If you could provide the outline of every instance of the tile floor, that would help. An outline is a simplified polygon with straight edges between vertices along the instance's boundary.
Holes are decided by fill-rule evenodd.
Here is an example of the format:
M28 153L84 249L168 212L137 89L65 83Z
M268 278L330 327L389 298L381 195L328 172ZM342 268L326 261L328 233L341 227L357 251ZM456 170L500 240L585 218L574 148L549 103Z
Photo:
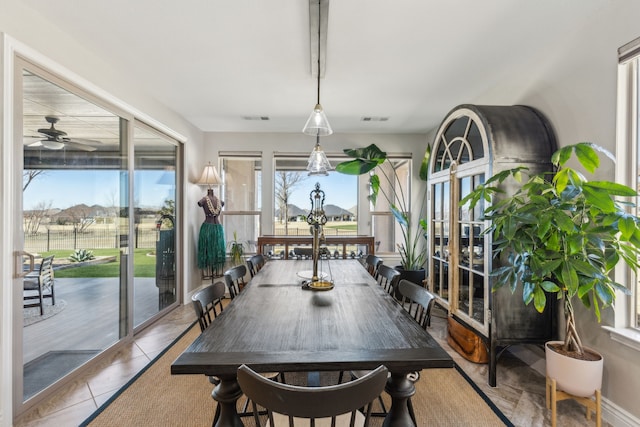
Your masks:
M181 333L196 318L189 304L178 308L136 337L134 342L109 359L93 369L81 379L66 387L66 391L43 403L22 415L14 424L18 427L53 426L59 427L76 426L89 416L104 402ZM487 366L469 363L451 350L451 356L516 426L537 426L550 425L550 413L545 406L545 379L539 371L544 369L543 353L536 355L536 348L525 352L518 350L520 358L507 350L500 359L498 370L498 385L494 388L487 386ZM566 401L558 403L558 426L573 426L596 425L586 421L582 407L573 401ZM446 322L435 313L430 331L446 350L450 350L446 342ZM428 380L428 375L423 374L422 380ZM525 364L521 359L529 360Z

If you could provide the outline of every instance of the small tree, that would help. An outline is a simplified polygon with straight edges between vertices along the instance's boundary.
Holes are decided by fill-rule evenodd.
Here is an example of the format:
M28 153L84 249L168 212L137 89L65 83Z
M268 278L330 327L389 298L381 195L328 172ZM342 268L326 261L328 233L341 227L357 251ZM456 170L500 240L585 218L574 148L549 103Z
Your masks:
M30 235L36 235L43 220L47 216L52 205L51 201L47 202L41 201L36 205L34 209L30 210L24 214L25 221L24 228L25 234Z
M280 220L285 224L285 234L288 234L288 225L289 211L288 207L289 203L289 199L295 187L306 180L308 178L301 172L287 171L277 171L275 177L275 191L276 199L278 203Z

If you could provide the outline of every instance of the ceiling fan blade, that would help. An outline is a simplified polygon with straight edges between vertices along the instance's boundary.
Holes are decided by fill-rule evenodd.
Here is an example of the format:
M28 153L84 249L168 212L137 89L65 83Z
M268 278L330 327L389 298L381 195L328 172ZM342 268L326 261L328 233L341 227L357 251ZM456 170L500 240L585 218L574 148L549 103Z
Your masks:
M68 141L64 144L67 148L72 149L90 152L98 150L96 149L98 148L85 144L77 143L72 140L73 141Z
M42 142L40 141L30 142L26 142L25 140L25 147L32 148L43 148Z
M77 144L96 145L102 145L102 142L97 140L88 139L80 138L64 138L64 142L72 142Z

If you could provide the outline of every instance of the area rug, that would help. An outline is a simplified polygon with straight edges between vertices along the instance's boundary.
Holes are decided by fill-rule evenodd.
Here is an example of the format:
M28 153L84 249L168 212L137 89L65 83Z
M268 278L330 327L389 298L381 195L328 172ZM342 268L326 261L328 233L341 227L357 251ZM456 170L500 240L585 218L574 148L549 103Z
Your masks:
M200 331L197 325L190 328L141 372L124 386L81 425L94 427L103 426L145 426L149 425L184 426L210 426L214 417L215 403L211 396L212 386L204 375L170 375L170 365L191 342L199 335ZM431 369L422 371L420 380L416 384L416 393L412 398L418 426L464 426L485 427L513 425L488 398L471 381L460 368L452 369ZM294 374L286 373L287 383L296 383L301 379ZM242 422L248 427L255 426L253 417L244 417ZM381 426L384 418L373 418L371 426ZM241 398L239 405L244 403Z
M56 299L56 304L51 306L51 299L44 299L43 308L44 314L40 316L40 311L39 307L31 307L23 309L23 326L28 326L41 321L49 318L63 311L67 304L65 300L60 299Z
M63 351L50 351L25 364L23 370L23 394L25 401L46 387L52 384L86 362L94 356L99 353L99 350L65 350Z

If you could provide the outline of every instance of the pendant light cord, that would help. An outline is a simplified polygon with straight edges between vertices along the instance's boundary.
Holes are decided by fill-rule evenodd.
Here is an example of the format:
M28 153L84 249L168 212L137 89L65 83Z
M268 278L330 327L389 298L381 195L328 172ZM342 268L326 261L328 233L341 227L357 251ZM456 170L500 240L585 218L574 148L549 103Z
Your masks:
M318 45L317 68L317 104L320 105L320 57L321 43L320 39L321 35L321 0L318 0Z

